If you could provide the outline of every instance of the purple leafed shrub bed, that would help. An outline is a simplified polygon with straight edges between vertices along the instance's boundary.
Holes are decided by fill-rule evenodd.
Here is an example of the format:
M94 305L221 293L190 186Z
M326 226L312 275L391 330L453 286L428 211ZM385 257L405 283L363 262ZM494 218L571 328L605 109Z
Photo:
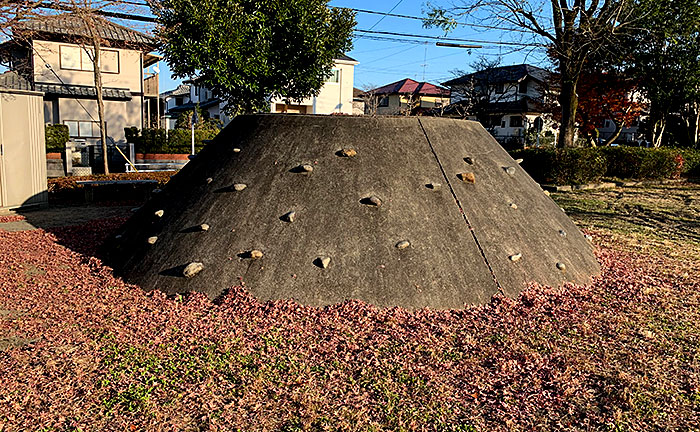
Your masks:
M120 220L107 220L81 228L83 241L73 244L75 228L12 233L0 231L0 406L0 430L457 430L688 430L700 424L700 348L696 342L700 323L699 269L669 259L636 255L602 246L596 251L604 270L591 286L530 287L517 299L495 298L491 304L458 311L380 309L355 301L323 308L304 307L292 301L260 303L237 286L217 305L198 295L172 300L157 292L149 294L116 278L98 259L74 251L91 254L95 243L117 227Z

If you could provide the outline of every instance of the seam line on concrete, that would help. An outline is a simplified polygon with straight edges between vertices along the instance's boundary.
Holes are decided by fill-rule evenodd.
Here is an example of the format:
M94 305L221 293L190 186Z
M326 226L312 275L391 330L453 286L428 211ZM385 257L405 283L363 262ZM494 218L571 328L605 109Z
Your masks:
M420 118L417 118L420 127L433 154L445 180L462 216L470 231L485 263L492 276L497 288L501 294L505 293L500 284L491 265L490 264L478 239L472 225L468 219L463 207L454 190L450 180L438 156L422 123Z

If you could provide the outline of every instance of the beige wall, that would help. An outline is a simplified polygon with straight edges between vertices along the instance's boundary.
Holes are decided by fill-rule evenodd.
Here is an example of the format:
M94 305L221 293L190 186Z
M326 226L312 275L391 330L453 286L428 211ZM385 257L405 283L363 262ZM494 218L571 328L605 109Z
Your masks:
M407 110L408 110L409 104L414 107L418 107L420 101L420 108L434 108L437 101L444 106L449 105L450 99L446 98L431 96L422 96L417 100L413 100L409 97L396 94L388 95L389 102L388 106L377 108L377 114L382 115L405 115ZM376 96L381 100L382 96Z
M76 47L79 45L46 41L34 41L34 78L36 83L52 83L61 84L61 80L66 84L90 86L94 86L94 72L88 71L61 69L60 50L61 45ZM134 50L103 48L109 50L113 50L119 52L119 73L102 73L103 87L123 88L138 93L142 92L142 75L141 52ZM47 63L51 65L53 72L46 67Z
M104 103L105 120L107 125L108 144L115 143L125 143L125 138L124 128L134 126L141 128L142 123L141 108L142 104L141 97L134 96L131 101L112 101L106 100ZM97 108L97 104L96 100L84 99L79 100L62 98L58 100L59 106L59 121L62 123L67 120L88 121L97 121L98 117ZM86 142L93 143L98 143L98 138L87 139Z
M299 103L292 104L306 106L306 113L311 114L331 114L336 113L353 114L353 96L354 74L354 66L358 63L354 62L336 60L334 67L340 71L339 83L329 82L324 84L318 96L306 99ZM285 105L284 101L280 99L273 99L270 104L271 112L280 112L277 108L278 104Z

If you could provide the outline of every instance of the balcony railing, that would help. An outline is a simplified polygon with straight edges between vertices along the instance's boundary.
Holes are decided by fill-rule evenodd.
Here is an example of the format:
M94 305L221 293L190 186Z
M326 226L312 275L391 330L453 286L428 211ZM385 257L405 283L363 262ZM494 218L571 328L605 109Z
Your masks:
M158 97L159 93L159 74L154 74L144 79L144 83L143 87L144 91L144 96L149 97Z

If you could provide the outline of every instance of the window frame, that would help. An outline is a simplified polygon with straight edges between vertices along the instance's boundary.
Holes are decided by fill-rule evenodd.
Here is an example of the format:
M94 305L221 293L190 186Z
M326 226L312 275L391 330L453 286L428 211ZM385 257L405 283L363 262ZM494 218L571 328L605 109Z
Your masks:
M62 70L69 70L87 72L93 72L93 67L86 68L83 66L84 62L83 57L87 55L87 61L91 67L92 65L92 61L88 55L87 49L92 49L77 45L61 44L59 47L59 68ZM78 63L80 64L79 68L75 68L64 66L63 61L63 48L70 48L74 49L77 48L79 52L79 57ZM116 53L116 58L117 72L103 71L101 66L99 71L104 74L119 74L121 65L120 62L120 54L119 50L113 49L107 49L101 48L100 53L108 52L112 52Z
M524 124L522 116L510 116L509 123L509 127L514 128L522 128ZM519 125L515 124L513 123L519 123Z
M326 78L325 83L332 84L340 84L341 80L341 69L339 68L332 68L331 70L331 74ZM335 78L335 80L331 80L331 78Z
M99 122L90 120L62 120L62 124L63 124L69 127L69 134L70 138L86 139L93 138L100 138L99 126ZM80 130L80 123L92 123L92 136L85 136L81 135ZM70 126L66 123L70 122L75 123L77 128L78 135L70 135ZM106 121L105 123L105 132L108 130ZM97 130L97 134L95 136L95 129Z

